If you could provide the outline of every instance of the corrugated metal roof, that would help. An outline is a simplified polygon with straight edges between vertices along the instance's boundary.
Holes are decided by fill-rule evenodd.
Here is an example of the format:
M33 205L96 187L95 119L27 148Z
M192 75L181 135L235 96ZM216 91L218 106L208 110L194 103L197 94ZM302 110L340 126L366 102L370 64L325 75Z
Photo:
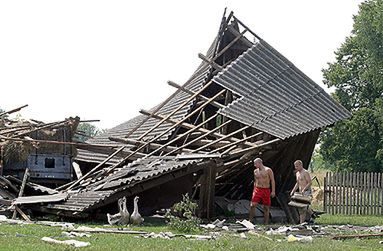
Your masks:
M163 160L156 158L148 158L148 159L136 161L134 164L126 166L120 170L102 179L87 186L85 190L75 193L71 193L66 201L47 205L47 208L71 211L84 211L93 207L102 202L110 196L119 191L119 188L123 185L133 187L138 183L152 178L157 177L188 166L194 164L201 162L202 160L198 159L188 160Z
M220 110L220 113L226 116L270 134L283 139L314 130L334 123L337 121L350 117L350 113L344 108L334 101L323 89L300 71L289 61L273 48L264 41L260 40L235 60L216 76L213 79L215 82L241 96L240 98Z
M68 198L65 202L61 202L52 204L49 204L45 207L52 209L57 209L61 210L70 211L81 212L98 203L99 203L105 199L113 193L113 191L82 191L84 192L74 193L70 194Z
M99 163L106 159L109 155L81 149L78 149L78 153L76 159L76 160L81 161L93 163ZM121 157L115 156L106 163L108 165L113 165L119 163L122 159Z

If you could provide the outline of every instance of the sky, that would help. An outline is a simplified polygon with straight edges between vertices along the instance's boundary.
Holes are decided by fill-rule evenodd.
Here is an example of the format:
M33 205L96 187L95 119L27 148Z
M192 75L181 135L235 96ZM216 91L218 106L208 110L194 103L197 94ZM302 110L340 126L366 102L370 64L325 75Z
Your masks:
M321 70L335 60L334 52L352 31L353 15L357 14L360 0L249 0L238 0L232 1L214 0L172 1L168 0L154 1L100 1L96 0L38 1L0 1L0 109L9 110L25 104L29 105L20 112L22 117L40 120L47 122L61 120L70 116L79 116L82 120L95 119L102 120L94 125L104 129L113 127L138 115L140 109L148 109L160 103L176 90L167 84L168 79L181 85L189 78L201 61L198 57L198 53L205 53L217 33L224 9L231 11L253 31L275 48L317 83L330 92L324 85Z

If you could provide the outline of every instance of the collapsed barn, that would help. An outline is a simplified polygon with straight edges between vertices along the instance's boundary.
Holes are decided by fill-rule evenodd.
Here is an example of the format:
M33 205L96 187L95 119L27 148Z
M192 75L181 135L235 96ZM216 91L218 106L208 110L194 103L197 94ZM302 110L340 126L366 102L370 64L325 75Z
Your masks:
M158 209L169 207L186 193L199 202L200 216L209 218L213 216L216 202L220 198L236 200L250 199L253 185L253 159L260 156L265 164L273 169L276 181L276 197L271 203L283 209L290 221L296 220L288 205L288 194L295 182L292 163L297 159L301 159L307 168L321 129L349 117L350 113L336 102L320 87L271 46L246 26L232 13L223 17L216 36L206 54L199 55L202 61L189 80L181 86L171 81L167 82L176 89L172 95L159 105L149 110L142 110L140 115L89 140L83 145L78 145L76 160L85 174L78 179L56 189L57 194L66 194L62 199L40 201L29 207L35 210L72 217L95 217L115 208L115 201L126 195L131 202L136 194L140 196L140 210L143 215L154 213Z
M0 149L1 175L10 175L17 178L22 179L26 169L28 168L30 180L42 184L47 184L51 183L55 184L66 183L73 179L72 159L76 156L76 148L72 145L62 143L65 142L71 142L79 123L79 117L65 119L61 121L46 123L36 120L12 119L5 117L1 117L0 124ZM4 112L8 114L17 111L27 106L23 106L9 112Z

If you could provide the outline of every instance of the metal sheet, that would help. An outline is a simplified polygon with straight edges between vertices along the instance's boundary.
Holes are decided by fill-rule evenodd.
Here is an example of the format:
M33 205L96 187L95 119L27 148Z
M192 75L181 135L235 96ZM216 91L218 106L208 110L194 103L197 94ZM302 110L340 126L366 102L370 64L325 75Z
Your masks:
M323 89L304 74L289 61L273 48L264 41L260 40L213 78L215 82L239 95L241 97L218 112L233 119L275 136L283 139L291 137L330 125L340 120L350 117L350 113L330 97Z
M47 202L56 202L65 200L68 196L68 193L59 193L57 194L49 195L31 196L19 197L14 200L13 204L17 205L22 204L29 204Z

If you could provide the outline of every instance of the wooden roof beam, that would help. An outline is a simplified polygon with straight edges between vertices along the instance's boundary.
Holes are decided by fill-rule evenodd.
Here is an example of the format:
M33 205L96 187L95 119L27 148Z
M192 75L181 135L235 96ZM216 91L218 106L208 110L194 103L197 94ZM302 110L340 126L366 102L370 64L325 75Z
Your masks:
M141 140L143 138L159 126L178 111L185 106L194 99L200 94L208 87L212 84L212 81L209 82L209 83L204 86L189 98L181 104L170 113L167 115L162 119L159 122L144 133L137 139Z
M24 108L28 106L28 104L24 105L14 109L0 113L0 117L4 116L5 115L13 113L19 111Z
M259 136L263 134L263 132L259 132L259 133L254 134L250 136L244 138L236 142L232 142L232 143L226 145L212 151L211 153L219 152L220 151L228 147L230 147L236 145L237 145L246 141L252 138ZM227 151L223 152L223 153L227 153L225 152Z
M193 140L181 146L176 150L182 149L187 146L188 146L193 143L213 133L216 131L217 131L227 124L231 122L231 120L229 120L219 126L215 128L210 131L209 131ZM165 156L170 154L176 151L175 149L174 151L170 152L167 154ZM192 150L191 153L196 152L196 150ZM211 144L213 143L208 143Z
M179 85L172 81L168 81L168 84L171 86L181 90L182 91L191 95L194 95L195 93L196 92L187 89ZM223 108L226 106L218 102L214 101L210 104L218 108ZM202 100L207 101L208 99L208 98L201 94L199 94L198 97L200 97Z
M153 114L147 111L143 110L140 111L140 112L145 115L150 116L157 119L161 119L165 116L158 114ZM187 129L190 129L195 127L197 126L184 122L183 122L179 124L179 125ZM225 136L225 135L215 132L210 135L221 138ZM238 142L240 139L236 138L231 136L232 137L228 137L227 140ZM209 132L210 130L203 128L198 128L197 130L204 133ZM179 122L179 120L169 119L166 121L174 124ZM244 142L244 144L251 147L252 146L254 146L255 145L249 142Z
M109 140L118 142L123 143L137 145L142 145L147 143L145 142L132 139L128 139L113 137L109 137ZM178 148L178 147L167 145L169 146L165 146L161 144L151 142L153 143L148 144L149 148L154 149L162 148L163 150L168 152L174 150ZM191 152L193 150L189 149L183 149L187 152Z
M236 134L245 130L251 126L246 126L244 127L239 129L235 131L228 134L229 135L224 135L223 137L219 138L216 140L199 148L192 151L192 152L196 152L206 148L213 145L215 143L228 138ZM230 119L229 121L231 121ZM224 125L223 123L222 125Z

